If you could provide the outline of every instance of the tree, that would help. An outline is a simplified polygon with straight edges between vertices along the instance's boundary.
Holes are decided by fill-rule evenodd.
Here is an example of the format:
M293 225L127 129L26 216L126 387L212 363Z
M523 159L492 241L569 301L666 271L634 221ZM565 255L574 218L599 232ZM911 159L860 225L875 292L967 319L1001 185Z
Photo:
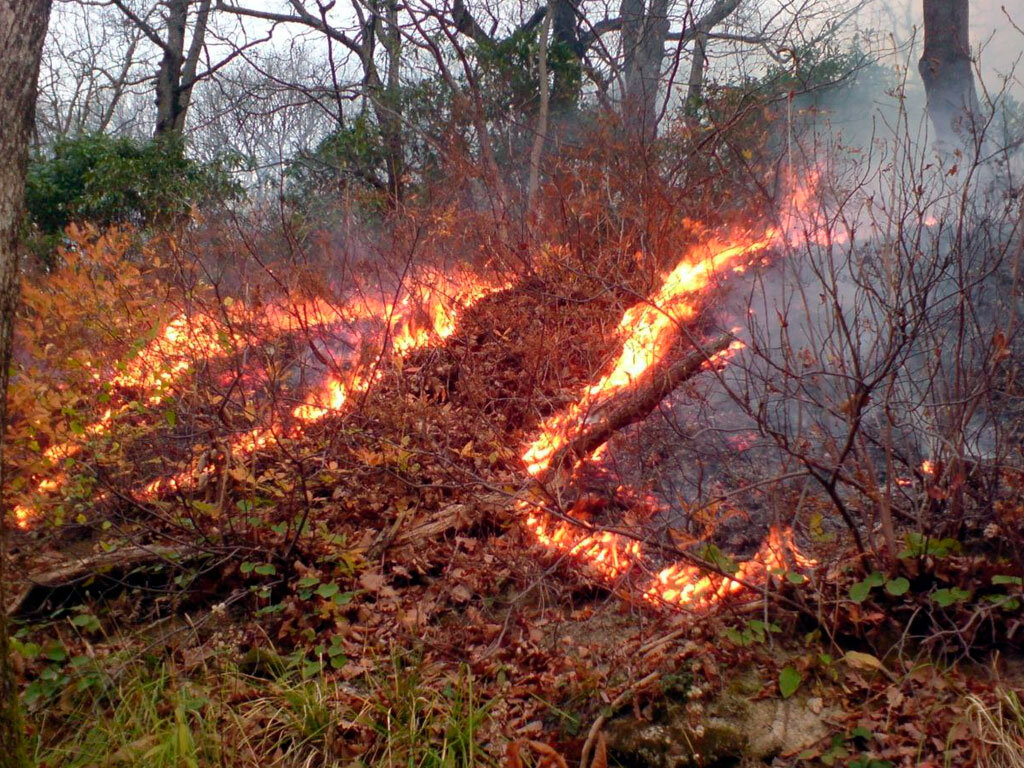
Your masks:
M948 146L976 142L974 120L980 113L973 75L969 38L969 0L923 0L924 22L924 51L919 63L919 70L926 89L928 114L935 128L940 145Z
M362 91L372 110L380 134L387 177L387 192L390 203L395 204L402 200L405 186L405 143L403 137L404 126L401 93L402 39L398 18L400 7L398 2L377 0L353 0L347 26L329 20L328 11L334 8L335 3L318 3L316 13L302 0L289 0L290 13L273 12L218 0L218 9L241 16L264 20L276 24L298 25L318 31L325 36L333 73L334 67L334 46L339 46L357 59L362 75ZM379 58L378 53L382 48L383 56Z
M200 82L211 77L251 47L268 40L269 36L239 43L233 46L219 59L214 59L210 47L207 43L213 11L213 0L165 0L159 3L144 3L141 11L133 0L109 0L158 50L160 59L155 80L156 108L155 137L183 133L195 86ZM152 16L161 5L165 9L161 23L154 23Z
M184 127L193 88L201 76L198 71L199 62L204 50L212 0L167 0L163 34L144 16L138 13L123 0L112 0L119 10L138 27L162 53L156 77L156 96L157 118L153 135L159 136L174 132L181 133ZM194 6L194 18L190 41L186 50L186 37L191 7Z
M12 334L19 283L19 234L21 229L29 142L33 129L38 77L43 44L49 19L51 0L0 0L0 116L0 154L5 160L0 166L0 490L4 480L3 445L7 416L6 396L12 352ZM6 612L5 570L7 513L0 493L0 768L26 768L29 764L26 753L15 684L9 660L9 641Z

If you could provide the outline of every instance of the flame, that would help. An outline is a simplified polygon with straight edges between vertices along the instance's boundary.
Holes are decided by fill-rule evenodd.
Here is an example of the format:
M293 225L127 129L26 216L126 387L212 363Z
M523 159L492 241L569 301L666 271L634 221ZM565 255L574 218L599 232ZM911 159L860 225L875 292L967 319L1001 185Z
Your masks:
M743 273L751 256L776 245L807 241L814 242L839 240L823 226L820 213L813 208L814 177L810 183L796 187L781 218L782 228L768 228L759 236L737 235L726 241L712 241L690 250L664 280L660 288L646 300L626 310L617 328L623 348L611 369L590 386L568 408L542 422L539 432L522 453L523 462L529 475L543 478L557 452L585 425L589 414L612 396L629 387L666 356L678 339L680 325L696 316L700 296L724 267ZM755 557L739 565L735 579L716 575L693 565L678 563L662 569L643 592L645 599L681 606L706 607L744 589L744 584L765 582L773 569L787 569L787 550L797 567L808 567L814 563L798 553L790 531L773 528ZM529 510L527 502L520 502L519 509L526 514L526 527L542 547L579 559L607 580L618 579L643 565L644 556L640 542L606 531L581 530L580 525L551 519ZM707 366L719 365L744 346L738 341L706 362ZM579 463L599 457L604 445Z
M791 530L773 526L756 554L749 560L739 563L734 578L711 573L695 565L673 564L658 573L644 592L644 596L649 600L682 606L708 606L746 589L746 585L765 583L772 574L796 569L806 569L817 565L814 561L802 555L793 541Z
M264 448L279 436L299 437L304 427L343 409L355 394L365 392L381 375L379 364L386 355L404 355L436 341L447 339L456 331L458 314L489 294L510 287L508 282L488 281L464 270L451 273L426 272L410 275L405 293L393 303L359 292L339 306L319 298L278 303L257 307L225 302L223 319L181 314L171 318L153 338L124 363L109 380L113 390L137 391L139 399L152 405L160 404L174 387L201 362L231 355L246 346L245 336L237 328L249 325L259 326L259 338L343 324L354 329L356 349L377 347L379 351L370 364L357 367L345 377L331 375L290 414L296 424L287 429L276 416L268 427L246 430L227 443L232 455L249 454ZM43 455L52 462L76 456L84 447L82 439L109 432L116 411L109 408L100 419L84 428L79 436L48 446ZM135 493L148 500L164 493L182 491L191 487L212 468L194 466L176 474L153 479ZM35 496L58 494L68 480L60 474L36 482ZM40 512L35 504L17 504L13 511L16 524L25 529ZM103 380L97 371L94 380Z
M546 420L541 426L539 434L524 452L522 458L530 475L538 476L547 470L554 455L570 441L572 434L584 425L588 414L601 402L629 387L664 356L677 341L680 324L693 318L697 312L697 304L691 296L707 288L722 268L730 266L734 269L745 265L735 263L741 258L767 249L775 240L776 230L769 230L765 235L752 241L712 242L693 248L666 278L659 289L645 301L627 309L617 327L617 334L623 338L622 350L610 371L585 390L580 399L564 411ZM743 346L737 341L727 350L713 357L711 363L720 362Z

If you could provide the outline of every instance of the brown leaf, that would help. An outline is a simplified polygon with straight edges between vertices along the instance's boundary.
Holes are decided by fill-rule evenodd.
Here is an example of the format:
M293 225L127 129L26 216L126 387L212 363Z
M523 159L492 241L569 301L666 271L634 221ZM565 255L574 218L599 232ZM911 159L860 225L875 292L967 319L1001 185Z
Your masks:
M509 743L506 754L505 768L523 768L522 760L519 753L523 740L517 740Z
M567 764L563 757L552 747L542 742L531 740L529 743L530 747L541 756L541 760L538 765L538 768L541 766L554 766L554 768L568 768Z

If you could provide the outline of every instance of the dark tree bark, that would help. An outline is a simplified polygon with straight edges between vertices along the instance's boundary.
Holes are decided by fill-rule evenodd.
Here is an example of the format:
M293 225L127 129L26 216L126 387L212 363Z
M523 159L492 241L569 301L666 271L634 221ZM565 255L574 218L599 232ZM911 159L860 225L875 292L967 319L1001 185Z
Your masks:
M0 490L5 480L3 448L7 417L7 389L12 350L12 332L19 287L19 234L22 223L29 141L33 128L41 54L50 15L51 0L0 0L0 311ZM6 550L8 513L0 496L0 768L28 768L29 764L26 752L15 683L9 661L10 655L6 608Z
M969 145L975 143L974 119L980 112L974 80L969 40L969 0L923 0L924 22L924 51L919 63L919 70L926 89L928 114L936 130L938 142L945 146Z
M156 77L156 100L157 116L154 133L157 137L183 132L194 86L206 73L200 75L198 66L203 50L213 0L166 0L163 4L166 9L164 30L158 30L137 14L122 0L112 0L122 13L163 51ZM186 47L190 10L195 7L191 39Z
M619 10L623 22L622 37L625 59L623 112L627 128L637 135L649 140L655 137L657 130L657 97L660 85L667 38L669 33L668 0L648 0L646 9L643 0L623 0Z

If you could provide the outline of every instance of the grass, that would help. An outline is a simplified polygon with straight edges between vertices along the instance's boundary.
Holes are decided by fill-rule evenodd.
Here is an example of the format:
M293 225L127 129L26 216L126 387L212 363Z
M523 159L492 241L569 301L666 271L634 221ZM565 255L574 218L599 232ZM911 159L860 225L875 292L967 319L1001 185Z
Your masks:
M440 668L406 652L385 658L347 685L319 674L304 676L300 664L292 664L270 678L245 674L232 664L207 665L189 674L180 673L169 660L134 661L117 669L109 663L101 676L91 670L92 683L77 692L75 680L36 711L36 764L41 767L145 766L176 768L211 766L290 768L321 766L364 766L371 768L463 768L496 764L481 745L481 730L487 723L489 704L481 702L468 668Z
M983 757L978 764L979 768L1024 768L1024 707L1018 694L1010 689L1001 689L996 703L988 703L973 695L968 695L966 700L968 716L976 738L983 747Z

